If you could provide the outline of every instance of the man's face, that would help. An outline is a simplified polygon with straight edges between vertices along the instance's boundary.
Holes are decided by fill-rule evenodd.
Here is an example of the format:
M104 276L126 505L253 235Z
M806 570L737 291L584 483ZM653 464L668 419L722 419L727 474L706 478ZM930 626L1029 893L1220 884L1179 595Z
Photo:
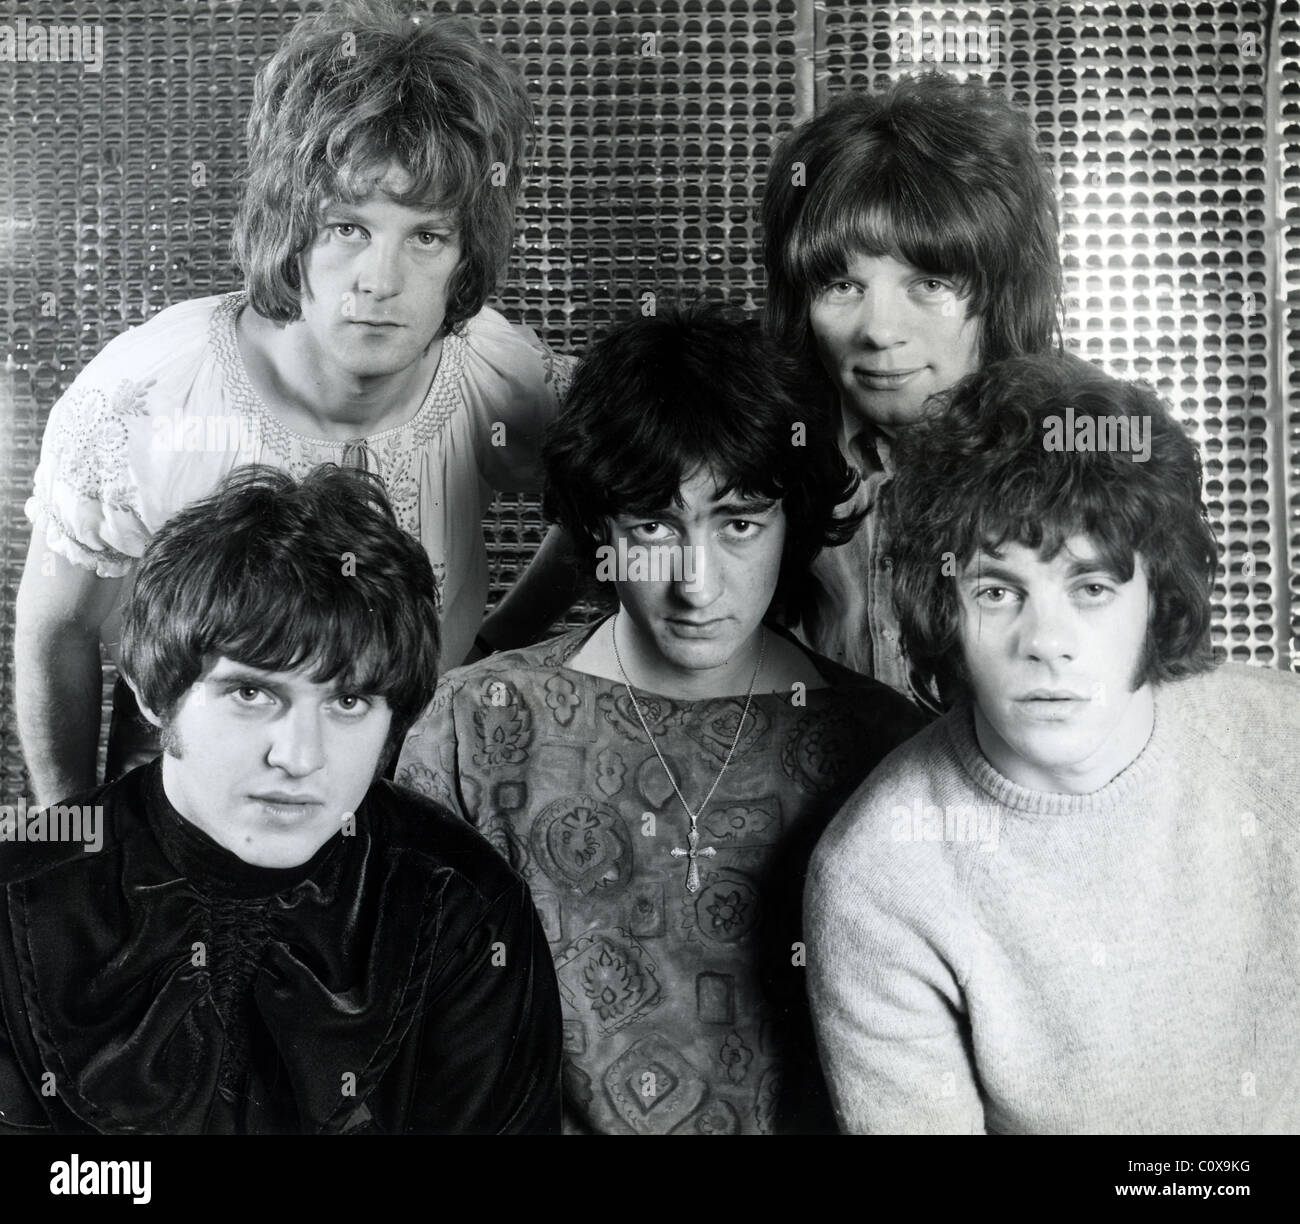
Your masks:
M992 764L1011 780L1034 790L1084 794L1104 786L1139 755L1150 733L1153 702L1150 684L1133 689L1143 662L1149 617L1149 592L1142 559L1136 556L1133 578L1125 583L1108 571L1088 536L1074 535L1050 562L1020 544L1006 544L1000 557L981 551L959 576L962 651L976 704L976 725L981 745Z
M859 254L849 261L841 276L815 293L810 306L810 323L821 361L840 392L842 409L849 420L872 424L888 433L919 418L926 398L947 389L979 367L980 319L968 316L965 301L959 297L951 279L928 273L892 257Z
M406 172L392 165L370 196L355 205L336 201L326 207L316 239L303 256L302 316L325 369L338 369L355 378L398 374L418 362L442 329L446 312L448 284L462 257L455 219L436 209L411 207L395 202L388 193L399 194L411 183Z
M376 775L393 716L384 697L363 695L308 679L307 669L270 673L222 657L207 661L203 674L183 696L167 728L162 780L168 799L182 816L246 862L263 867L290 867L306 862L342 826L345 815L356 811Z
M671 695L705 695L732 691L738 675L742 692L752 672L756 656L756 635L773 597L780 572L786 529L785 513L779 502L748 500L733 492L721 496L712 472L700 468L681 485L682 506L664 506L651 517L627 515L607 520L610 545L677 546L683 549L682 582L662 573L659 580L615 581L622 612L619 631L631 645L624 656L638 684Z

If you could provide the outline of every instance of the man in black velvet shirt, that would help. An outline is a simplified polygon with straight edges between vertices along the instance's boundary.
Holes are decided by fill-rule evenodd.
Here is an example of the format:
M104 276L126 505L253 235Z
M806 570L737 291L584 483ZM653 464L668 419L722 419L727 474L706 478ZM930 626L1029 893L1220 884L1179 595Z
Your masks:
M145 715L161 729L164 755L108 785L43 812L0 806L0 1133L286 1133L538 1132L558 1130L561 1025L555 976L528 888L477 832L439 806L382 780L383 769L435 689L439 643L432 569L421 547L400 530L377 480L327 465L298 482L273 468L238 468L215 495L180 512L156 534L138 570L123 626L122 667Z

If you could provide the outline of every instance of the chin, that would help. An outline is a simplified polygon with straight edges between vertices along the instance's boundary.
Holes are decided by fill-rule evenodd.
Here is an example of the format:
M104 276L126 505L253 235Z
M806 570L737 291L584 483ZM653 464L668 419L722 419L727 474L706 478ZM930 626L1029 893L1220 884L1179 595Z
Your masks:
M705 671L720 666L726 663L729 656L725 653L714 650L678 650L673 652L668 656L675 665L684 669Z
M1071 770L1086 764L1099 748L1099 742L1083 742L1075 730L1061 732L1041 731L1032 736L1025 736L1010 741L1013 751L1030 765L1039 770L1054 773L1064 770Z
M248 853L238 855L247 863L256 867L280 869L297 867L308 861L328 841L328 837L319 837L308 840L299 838L291 841L277 838L265 838Z
M721 647L715 642L702 642L697 645L684 644L680 642L675 642L663 649L664 656L677 667L692 670L706 670L723 665L730 659L734 649L729 646Z

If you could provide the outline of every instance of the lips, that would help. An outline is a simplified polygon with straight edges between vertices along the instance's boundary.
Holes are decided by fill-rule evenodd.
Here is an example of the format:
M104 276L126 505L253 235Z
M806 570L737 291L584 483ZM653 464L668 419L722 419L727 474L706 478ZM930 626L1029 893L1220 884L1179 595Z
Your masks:
M716 618L705 621L695 621L678 618L670 618L667 623L675 631L689 637L710 635L716 631L724 624L725 618Z
M1067 690L1045 690L1032 691L1015 699L1022 702L1039 701L1049 702L1054 701L1064 702L1088 700L1083 695Z
M313 795L306 794L300 795L277 792L250 795L254 800L260 802L277 806L318 806L323 803L323 800Z
M859 368L854 369L854 374L857 379L879 389L888 389L901 387L905 385L915 376L923 371L924 367L907 370L892 370Z

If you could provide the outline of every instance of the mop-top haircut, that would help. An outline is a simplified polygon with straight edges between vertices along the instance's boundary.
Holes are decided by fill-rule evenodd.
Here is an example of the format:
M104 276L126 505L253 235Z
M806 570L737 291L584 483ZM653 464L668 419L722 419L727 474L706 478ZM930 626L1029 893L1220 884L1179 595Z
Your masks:
M969 314L981 318L981 361L1059 348L1062 289L1054 179L1037 150L1029 119L988 86L927 73L902 79L883 93L846 93L785 138L771 165L761 207L767 287L766 322L772 335L798 352L810 368L818 367L808 308L819 291L843 275L855 255L893 257L922 271L953 279Z
M282 323L299 319L302 288L300 260L316 237L326 208L331 202L355 203L371 195L391 164L411 177L408 191L392 198L401 205L449 212L459 233L463 257L450 282L445 327L450 332L480 311L498 282L513 243L515 208L532 142L534 111L520 75L463 20L377 0L353 0L299 21L257 77L248 125L248 161L244 193L235 229L234 254L246 278L250 304L263 317Z
M861 521L861 513L837 517L836 506L850 498L858 481L841 456L824 413L810 403L798 365L771 345L756 322L733 320L717 307L699 305L620 323L591 347L577 369L564 407L547 438L545 510L548 517L566 527L591 555L606 541L606 520L626 514L653 514L680 502L680 487L701 467L720 480L718 492L781 501L786 520L786 544L774 604L778 612L796 594L812 558L824 547L846 542Z
M1075 357L1047 354L1007 360L962 380L928 418L899 433L895 446L896 472L882 496L893 556L894 599L906 652L921 673L960 690L965 678L960 639L960 607L956 576L981 550L997 556L1006 543L1019 543L1050 562L1072 535L1086 535L1117 582L1132 580L1136 555L1141 554L1152 602L1143 665L1134 685L1172 679L1212 669L1210 593L1217 566L1217 547L1202 500L1202 465L1195 445L1153 392L1140 384L1119 381ZM1150 449L1146 459L1128 449L1054 449L1044 441L1059 420L1090 421L1094 437L1115 433L1114 418L1145 419Z
M324 464L299 482L276 468L250 464L233 470L214 494L179 511L153 536L135 573L122 627L121 666L145 705L168 725L182 696L218 655L267 672L308 669L313 682L332 683L362 696L384 696L393 714L388 749L392 752L432 696L437 680L439 635L434 573L423 548L399 527L379 480L368 473Z

